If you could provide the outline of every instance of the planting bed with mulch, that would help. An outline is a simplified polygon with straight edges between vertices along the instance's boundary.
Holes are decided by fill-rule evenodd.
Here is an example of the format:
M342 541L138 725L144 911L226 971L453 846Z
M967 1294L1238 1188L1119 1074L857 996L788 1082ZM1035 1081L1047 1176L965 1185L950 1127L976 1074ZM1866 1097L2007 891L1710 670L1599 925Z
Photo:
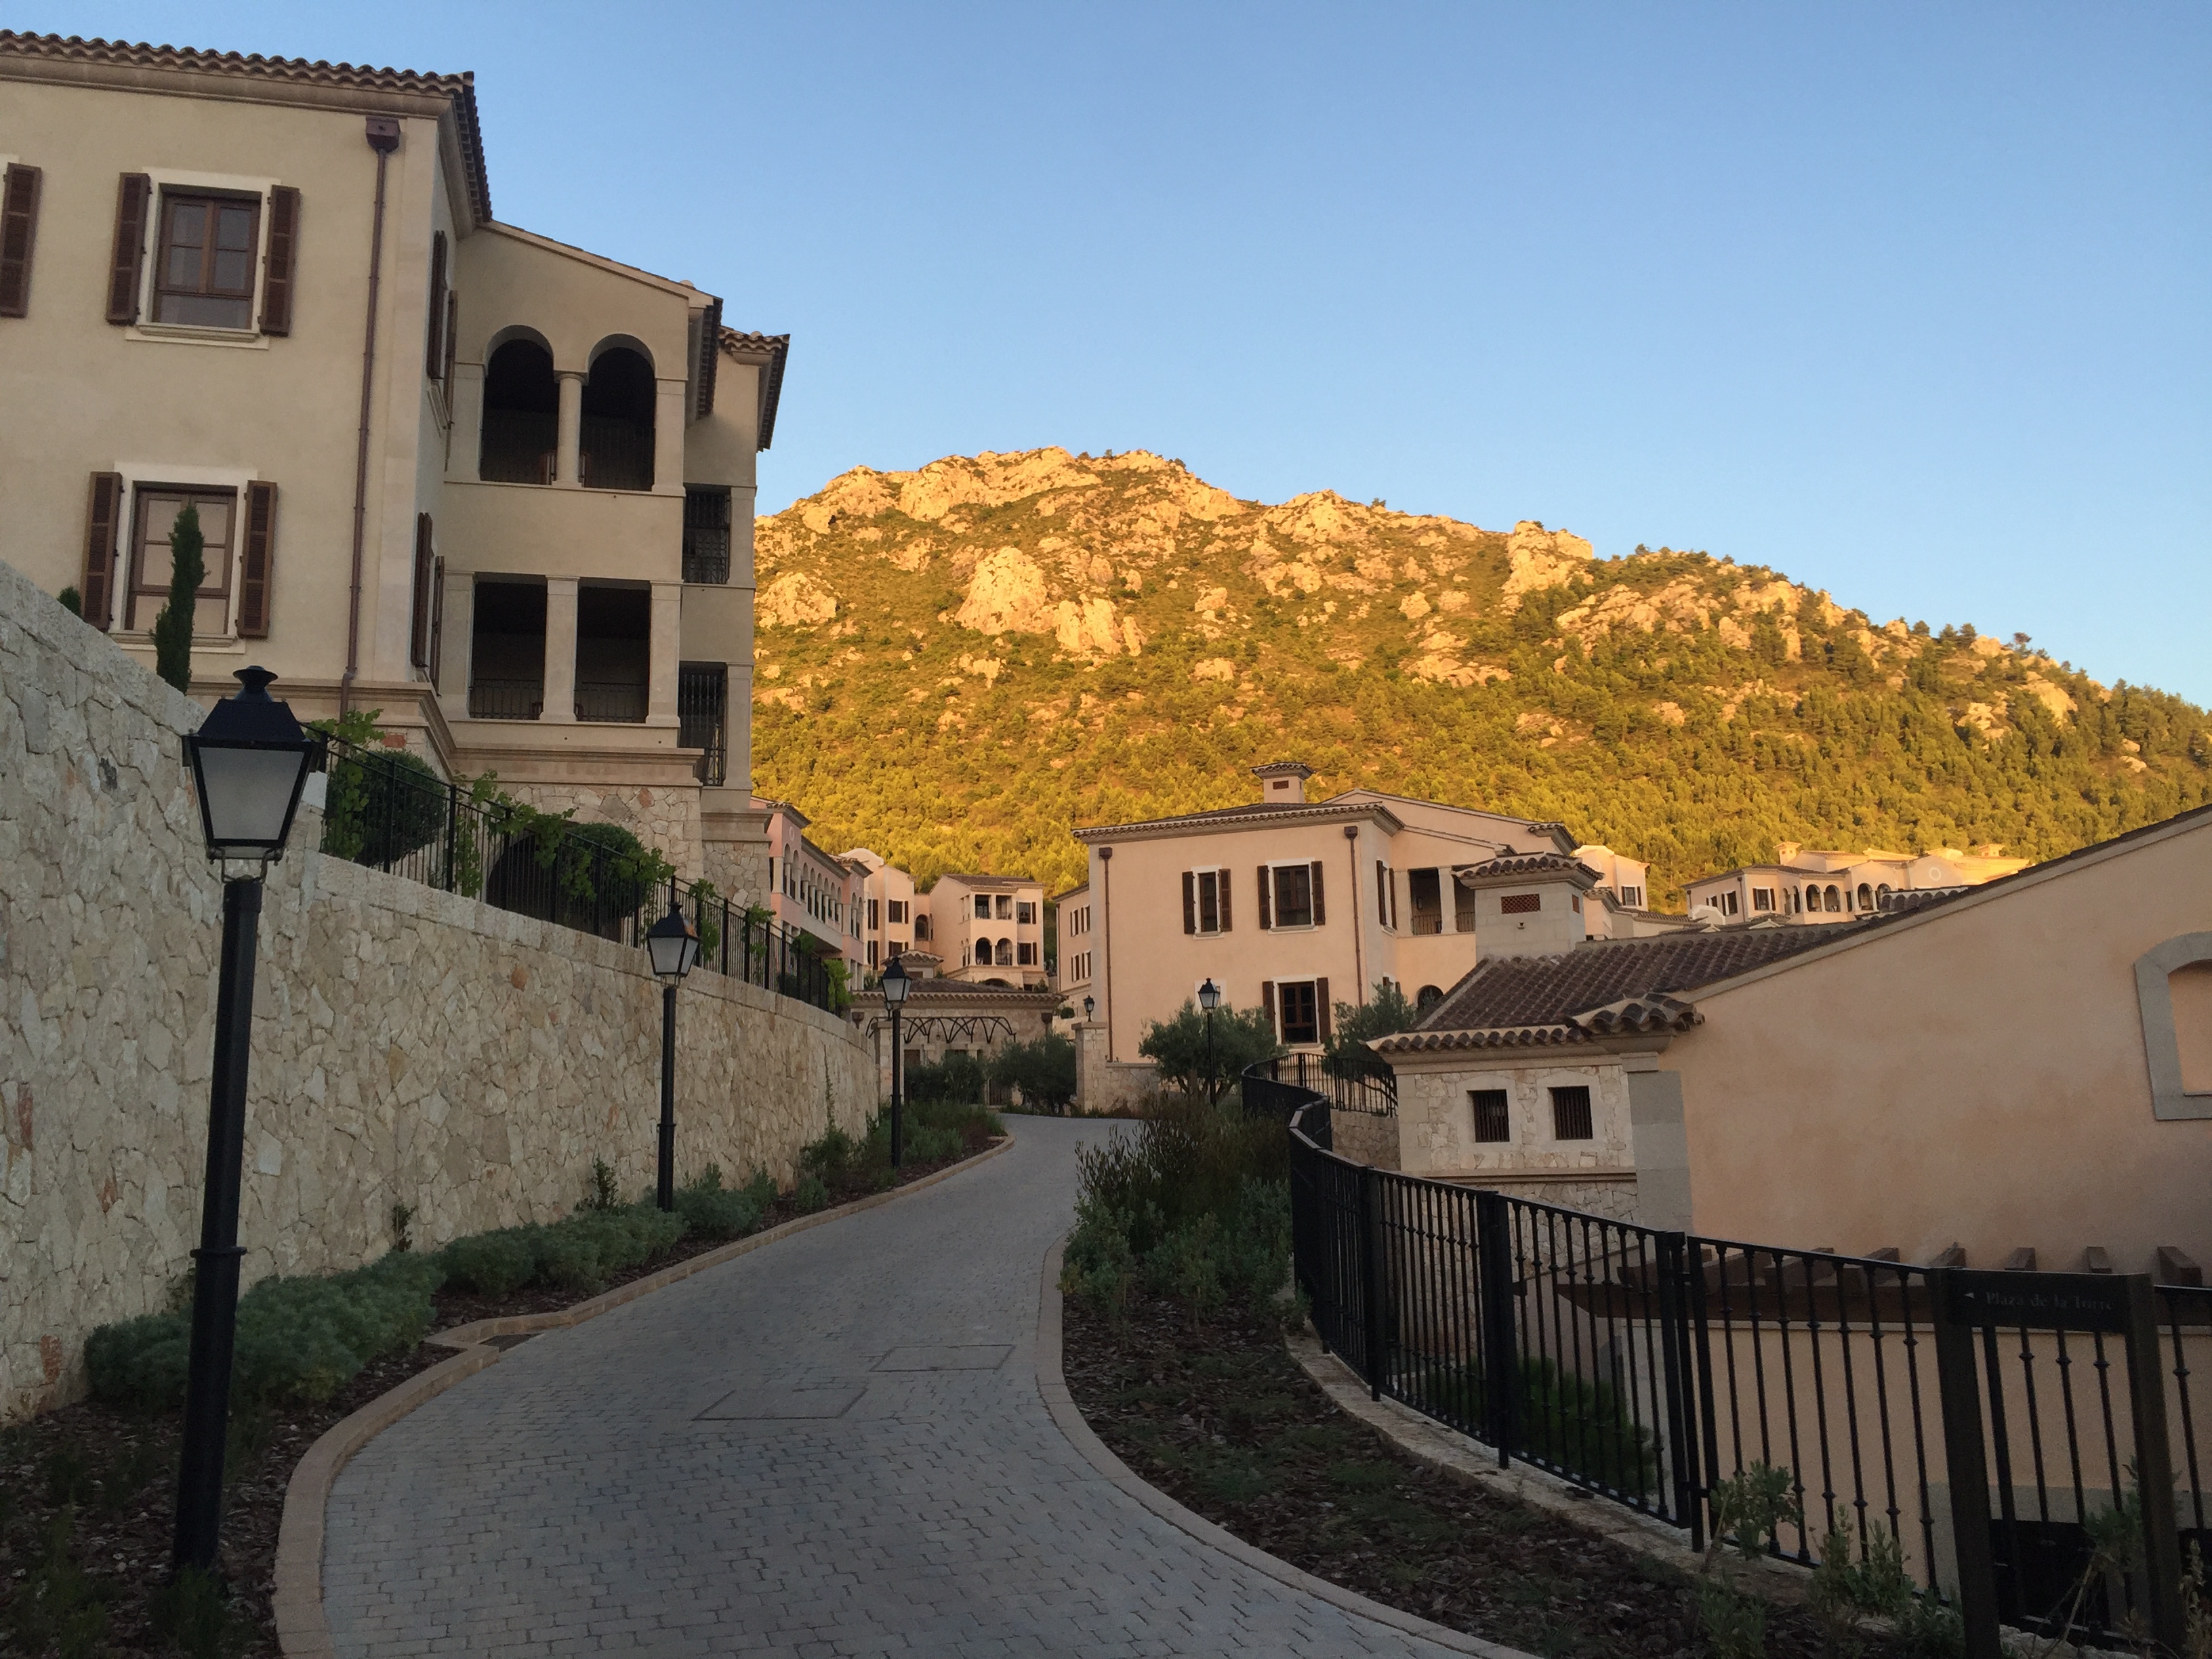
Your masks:
M325 1401L291 1401L274 1409L234 1413L227 1468L221 1571L232 1593L228 1607L165 1606L181 1411L147 1413L88 1400L0 1431L0 1652L14 1659L92 1659L106 1654L186 1654L193 1659L259 1659L279 1653L271 1617L275 1555L285 1496L295 1465L324 1432L383 1393L453 1354L453 1350L428 1342L372 1361ZM556 1311L729 1243L687 1236L655 1260L611 1274L587 1292L533 1284L503 1297L441 1290L434 1294L434 1333L486 1318ZM889 1171L854 1172L827 1185L831 1205L910 1182L980 1154L994 1138L969 1133L959 1155L903 1166L896 1182L880 1181ZM787 1193L761 1215L758 1231L805 1214Z
M1075 1297L1065 1304L1064 1366L1068 1388L1091 1428L1138 1475L1247 1542L1322 1578L1447 1626L1537 1655L1630 1659L1699 1659L1709 1653L1691 1579L1534 1507L1420 1464L1334 1406L1285 1350L1280 1328L1233 1304L1195 1324L1187 1307L1139 1294L1120 1325ZM1767 1616L1765 1652L1774 1659L1815 1659L1829 1651L1825 1630L1805 1609L1774 1607ZM1899 1650L1869 1637L1858 1651L1882 1659Z

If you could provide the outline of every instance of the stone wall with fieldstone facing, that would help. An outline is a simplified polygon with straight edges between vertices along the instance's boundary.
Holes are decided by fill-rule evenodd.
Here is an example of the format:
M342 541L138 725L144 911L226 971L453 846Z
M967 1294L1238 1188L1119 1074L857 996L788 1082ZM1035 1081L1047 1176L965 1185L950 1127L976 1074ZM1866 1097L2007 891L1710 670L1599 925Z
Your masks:
M202 712L6 566L0 565L0 1418L15 1419L82 1395L83 1340L96 1325L167 1307L198 1238L221 923L221 884L206 861L180 740ZM241 1223L247 1279L354 1267L389 1248L392 1206L410 1206L417 1249L471 1231L558 1217L581 1198L596 1156L615 1167L625 1197L650 1188L656 1147L661 997L641 951L314 854L320 815L303 810L289 855L270 872L261 922ZM712 1161L736 1181L757 1164L788 1182L798 1150L833 1121L857 1132L875 1103L866 1048L845 1020L701 969L678 994L678 1173L687 1181Z

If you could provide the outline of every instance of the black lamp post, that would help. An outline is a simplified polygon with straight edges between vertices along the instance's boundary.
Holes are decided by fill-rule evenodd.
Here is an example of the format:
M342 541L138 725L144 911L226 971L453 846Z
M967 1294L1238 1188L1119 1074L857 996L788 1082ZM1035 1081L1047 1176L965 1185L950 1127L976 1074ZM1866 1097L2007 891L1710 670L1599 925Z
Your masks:
M894 1170L901 1165L902 1155L902 1053L901 1024L902 1006L911 988L911 977L903 967L902 957L894 957L884 972L880 986L891 1018L893 1045L890 1115L890 1160Z
M224 878L224 908L201 1240L197 1250L186 1398L173 1551L173 1565L212 1572L217 1561L228 1411L231 1388L241 1249L237 1237L257 937L266 866L283 852L317 744L265 688L276 677L258 666L237 671L240 692L218 703L185 744L201 810L206 852Z
M1198 999L1205 1016L1209 1105L1218 1100L1218 1073L1215 1059L1214 1029L1214 1014L1222 1000L1222 989L1209 976L1198 990Z
M1094 996L1086 995L1083 1001L1085 1024L1093 1023L1095 1018L1096 1002Z
M696 932L680 910L672 879L669 912L647 932L646 944L653 970L664 986L660 1115L659 1127L656 1202L664 1212L674 1210L674 1114L675 1018L678 986L696 961L699 947Z

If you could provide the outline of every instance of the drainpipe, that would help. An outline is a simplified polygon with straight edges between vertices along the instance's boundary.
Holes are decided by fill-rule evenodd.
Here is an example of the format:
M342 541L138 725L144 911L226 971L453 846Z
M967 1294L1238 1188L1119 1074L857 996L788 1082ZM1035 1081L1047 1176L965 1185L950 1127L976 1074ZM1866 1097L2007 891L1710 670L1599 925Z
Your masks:
M380 275L381 241L386 205L388 157L400 143L400 128L396 118L373 116L366 118L366 140L376 154L376 178L361 394L352 532L347 659L338 692L341 718L349 710L352 688L358 673L358 647L365 538L365 520Z
M1353 911L1353 939L1355 958L1355 981L1358 1006L1364 1006L1367 1000L1361 942L1362 927L1359 904L1361 878L1358 846L1358 829L1354 823L1343 826L1351 869L1351 887Z
M1103 947L1108 957L1103 984L1107 1016L1107 1059L1109 1063L1115 1060L1113 1014L1111 985L1112 957L1110 934L1110 862L1114 849L1109 847L1101 847L1098 850L1101 865L1101 909Z

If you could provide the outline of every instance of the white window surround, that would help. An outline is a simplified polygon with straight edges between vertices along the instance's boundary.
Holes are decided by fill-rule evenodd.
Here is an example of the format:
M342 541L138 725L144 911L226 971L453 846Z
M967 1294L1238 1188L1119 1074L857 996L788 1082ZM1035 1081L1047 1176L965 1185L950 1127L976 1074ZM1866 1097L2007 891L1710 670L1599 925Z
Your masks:
M138 512L137 491L143 486L181 486L233 490L238 497L237 519L242 522L246 484L258 480L256 471L179 465L145 461L122 461L112 468L124 480L124 494L118 544L117 593L118 600L128 579ZM193 651L246 655L246 645L235 632L236 611L243 584L233 579L225 631L222 635L195 636ZM118 627L110 629L110 637L125 647L152 647L150 630L128 630ZM231 556L234 563L242 557L243 522L234 526ZM124 608L118 601L112 613L120 617Z
M1280 921L1274 872L1285 869L1302 869L1310 872L1319 860L1270 860L1264 867L1269 872L1268 913L1268 932L1304 932L1317 930L1317 924L1310 921L1303 924L1285 924ZM1310 914L1310 889L1309 908Z
M125 329L125 336L130 340L268 350L271 337L260 331L258 322L266 288L270 191L283 181L278 179L147 167L137 169L150 179L152 187L140 245L137 320ZM158 279L158 240L162 216L161 204L164 189L210 191L254 196L260 201L257 228L256 272L250 313L252 326L241 330L152 322L154 286Z
M2212 961L2212 932L2184 934L2162 943L2136 960L2135 971L2153 1098L2154 1117L2160 1121L2212 1119L2212 1092L2191 1092L2185 1087L2170 982L2170 975L2183 968Z

